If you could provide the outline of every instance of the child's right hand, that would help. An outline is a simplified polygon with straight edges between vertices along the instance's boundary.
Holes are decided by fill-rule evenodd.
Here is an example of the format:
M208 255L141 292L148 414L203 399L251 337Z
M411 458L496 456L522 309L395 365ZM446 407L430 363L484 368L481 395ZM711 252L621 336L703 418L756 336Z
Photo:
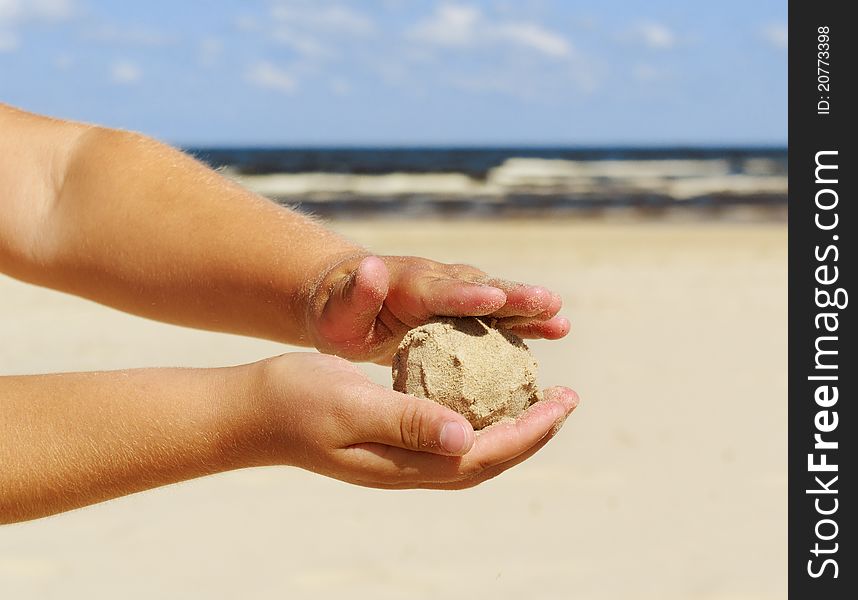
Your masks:
M569 332L570 322L557 314L563 304L560 296L541 286L511 282L493 277L470 265L441 263L423 258L404 256L375 256L357 252L345 256L332 255L324 265L316 265L309 271L310 277L303 287L307 340L321 351L351 359L389 365L398 345L408 330L441 317L481 316L499 320L497 325L525 338L560 339Z
M351 483L378 488L432 488L455 489L471 487L495 476L531 456L551 438L579 402L576 393L566 388L551 388L545 391L545 400L533 405L513 423L495 425L475 434L467 420L457 413L431 401L393 391L373 383L354 365L340 358L316 353L293 353L253 364L255 397L253 401L262 420L257 437L269 464L290 464Z

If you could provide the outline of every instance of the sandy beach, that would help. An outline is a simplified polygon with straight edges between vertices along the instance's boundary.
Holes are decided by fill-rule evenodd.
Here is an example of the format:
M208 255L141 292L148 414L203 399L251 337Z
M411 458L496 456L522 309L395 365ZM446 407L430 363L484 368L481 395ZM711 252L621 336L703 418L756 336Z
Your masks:
M415 254L444 261L472 263L496 275L547 285L562 294L574 330L563 342L532 342L543 386L562 384L575 388L584 400L558 437L533 459L476 489L453 493L423 491L389 492L359 488L291 468L268 468L228 473L143 493L47 519L0 528L0 599L303 598L378 599L481 598L688 600L766 600L786 597L787 256L785 223L558 220L534 221L341 221L332 226L379 253ZM14 374L156 366L217 366L250 361L291 350L279 344L158 324L0 276L0 374ZM372 378L390 386L390 370L365 365Z

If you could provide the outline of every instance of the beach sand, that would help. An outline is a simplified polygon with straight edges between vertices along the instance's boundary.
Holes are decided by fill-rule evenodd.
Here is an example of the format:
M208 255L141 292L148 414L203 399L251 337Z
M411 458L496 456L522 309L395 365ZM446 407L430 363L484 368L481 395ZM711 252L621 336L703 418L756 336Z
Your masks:
M359 488L291 468L269 468L228 473L147 492L43 520L0 528L0 598L328 598L369 599L478 598L718 600L776 599L786 597L786 456L787 394L786 231L785 224L638 222L548 220L528 222L338 222L334 227L380 253L404 253L478 265L496 275L547 285L563 295L574 330L565 341L528 343L539 361L542 386L566 384L580 392L583 401L556 439L530 461L475 489L454 493L423 491L389 492ZM212 366L250 361L287 350L277 344L153 323L74 298L0 278L0 374L173 365ZM365 369L376 381L390 386L388 369L368 365Z

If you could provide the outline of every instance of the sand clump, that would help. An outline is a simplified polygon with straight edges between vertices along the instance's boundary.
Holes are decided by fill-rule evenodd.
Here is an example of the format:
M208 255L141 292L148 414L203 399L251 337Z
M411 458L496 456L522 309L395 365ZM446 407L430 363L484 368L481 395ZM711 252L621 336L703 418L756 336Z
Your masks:
M537 385L537 363L521 338L507 331L494 328L479 318L449 318L414 328L406 334L393 359L393 386L395 390L435 401L458 412L467 418L477 430L502 420L515 417L542 397Z

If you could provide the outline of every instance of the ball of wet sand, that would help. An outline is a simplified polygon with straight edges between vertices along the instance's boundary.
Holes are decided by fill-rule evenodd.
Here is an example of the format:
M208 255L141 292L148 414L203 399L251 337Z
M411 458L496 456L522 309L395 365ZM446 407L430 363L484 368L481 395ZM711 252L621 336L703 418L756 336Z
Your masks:
M496 329L477 317L441 320L415 328L406 334L393 359L393 386L395 390L435 401L458 412L467 418L476 430L508 418L513 418L542 397L537 386L537 363L522 339L508 331Z

